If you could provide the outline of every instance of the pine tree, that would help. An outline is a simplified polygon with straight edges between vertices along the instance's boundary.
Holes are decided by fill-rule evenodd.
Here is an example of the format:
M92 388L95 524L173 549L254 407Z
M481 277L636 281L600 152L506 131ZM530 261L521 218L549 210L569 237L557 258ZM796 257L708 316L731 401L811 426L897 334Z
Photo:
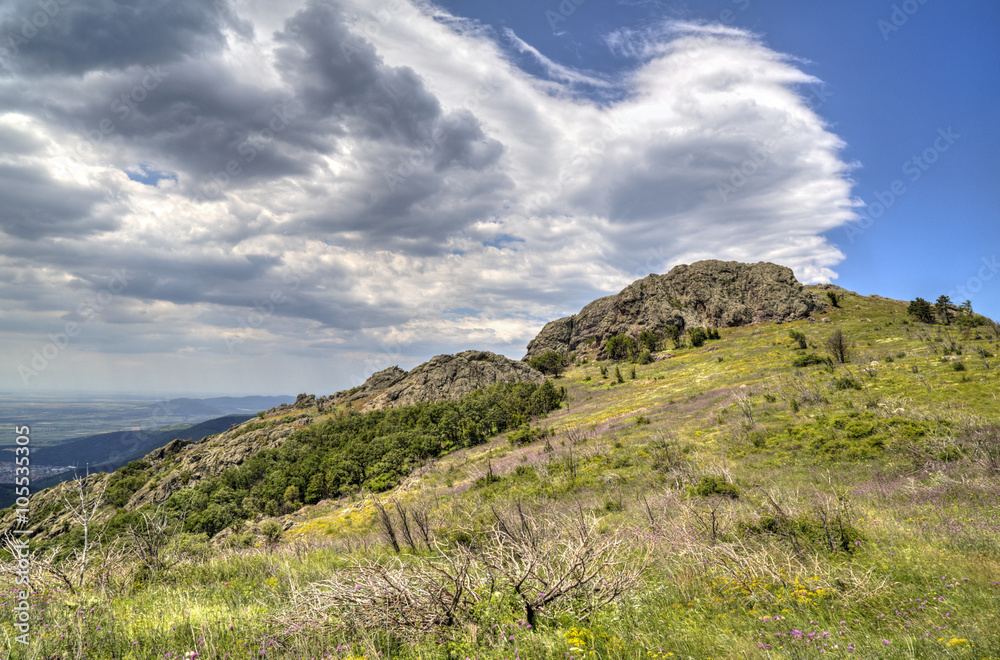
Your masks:
M907 312L917 320L926 323L934 323L934 311L932 305L927 301L919 297L909 304Z
M938 317L942 320L943 323L947 325L951 323L951 316L950 307L952 303L949 296L945 295L941 295L937 300L935 305Z

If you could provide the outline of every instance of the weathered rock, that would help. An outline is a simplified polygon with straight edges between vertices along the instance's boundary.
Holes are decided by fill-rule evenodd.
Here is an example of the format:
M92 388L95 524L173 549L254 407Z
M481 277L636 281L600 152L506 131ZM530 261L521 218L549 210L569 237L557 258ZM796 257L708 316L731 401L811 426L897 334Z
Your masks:
M763 262L755 264L710 260L675 267L666 275L652 275L632 283L618 294L593 301L576 315L551 322L529 344L525 360L550 350L571 351L593 338L596 347L601 347L606 339L619 334L627 334L636 337L643 329L661 333L671 324L683 329L691 327L731 327L763 322L789 321L804 318L817 308L817 299L797 281L789 268Z
M359 408L365 411L439 400L456 400L478 389L497 383L531 382L540 383L544 381L544 376L527 365L490 352L473 350L451 355L439 355L407 372L395 366L374 374L360 387L335 394L331 398L332 404L357 403Z

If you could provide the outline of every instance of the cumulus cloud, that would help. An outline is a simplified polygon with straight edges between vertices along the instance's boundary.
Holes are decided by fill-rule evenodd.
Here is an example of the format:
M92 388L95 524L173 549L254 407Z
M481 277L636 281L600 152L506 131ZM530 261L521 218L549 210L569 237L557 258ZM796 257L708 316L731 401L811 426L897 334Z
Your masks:
M421 361L434 352L480 347L518 356L540 325L647 274L701 258L771 260L791 266L803 281L829 281L842 255L822 234L852 218L849 171L839 155L843 145L807 98L816 80L753 34L717 25L676 23L609 34L605 43L625 63L616 77L575 70L552 60L511 32L498 33L429 4L397 0L313 0L297 6L187 2L102 2L65 5L29 38L0 54L0 299L4 299L5 364L22 365L46 337L72 321L86 326L52 367L28 379L9 368L0 385L52 387L55 373L86 388L93 359L120 366L119 378L137 384L149 375L145 364L168 365L163 378L183 383L184 370L211 368L239 376L230 389L272 389L273 375L245 380L245 360L272 359L289 366L279 383L294 383L304 359L341 360L343 373L318 368L307 384L320 391L337 389L374 368ZM106 290L111 271L128 273L127 283L95 312L80 303ZM33 5L17 1L0 12L0 25L16 30ZM540 77L517 66L530 56ZM85 28L107 24L104 37Z

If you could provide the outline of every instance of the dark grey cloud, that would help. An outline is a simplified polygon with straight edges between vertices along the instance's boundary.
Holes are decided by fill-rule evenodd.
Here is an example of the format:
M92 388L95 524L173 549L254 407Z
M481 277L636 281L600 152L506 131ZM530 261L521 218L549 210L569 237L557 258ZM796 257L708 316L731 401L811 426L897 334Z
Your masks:
M66 73L78 75L95 70L123 69L136 65L164 64L199 55L207 51L216 50L225 44L224 28L229 27L248 36L251 26L237 17L225 0L56 0L42 4L36 0L15 0L7 8L0 29L8 55L8 68L32 73Z
M307 113L315 118L334 118L348 122L365 137L378 140L390 139L413 143L429 137L442 112L439 101L427 91L422 81L412 69L386 66L373 45L349 29L344 13L337 3L315 1L287 21L284 30L275 35L279 45L276 51L277 67L292 84Z
M96 213L96 206L105 199L103 195L90 189L75 187L55 180L44 170L34 167L0 164L0 230L12 237L34 240L52 236L77 237L113 230L118 223L111 217Z

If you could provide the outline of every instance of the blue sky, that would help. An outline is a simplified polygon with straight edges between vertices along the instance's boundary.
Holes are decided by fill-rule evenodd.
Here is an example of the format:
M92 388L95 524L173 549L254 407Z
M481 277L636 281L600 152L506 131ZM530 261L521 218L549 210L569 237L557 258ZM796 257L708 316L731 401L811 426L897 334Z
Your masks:
M850 290L904 299L950 294L956 303L970 298L978 312L1000 319L997 205L998 4L959 1L800 3L756 0L579 2L431 3L413 0L173 1L58 3L36 27L37 0L13 0L0 8L0 390L35 392L62 390L227 394L328 393L351 386L388 365L411 367L436 354L479 347L518 358L541 326L648 274L704 258L780 262L806 283L832 281Z
M900 180L907 190L869 228L863 218L853 232L841 227L826 233L847 257L837 267L837 284L851 290L908 300L950 293L955 300L964 291L977 309L993 318L1000 318L1000 272L987 271L996 277L980 286L975 280L1000 251L1000 161L995 152L1000 143L1000 41L992 27L1000 23L1000 4L974 1L873 2L869 0L806 2L791 0L720 0L696 2L541 2L514 0L502 3L443 2L452 11L500 28L509 28L551 58L565 65L614 74L629 64L609 51L603 38L613 30L673 19L724 23L758 33L769 47L802 60L801 68L824 82L815 92L817 111L846 143L842 157L859 166L851 172L855 195L870 205ZM961 138L926 168L910 161L934 146L939 129L950 129Z

